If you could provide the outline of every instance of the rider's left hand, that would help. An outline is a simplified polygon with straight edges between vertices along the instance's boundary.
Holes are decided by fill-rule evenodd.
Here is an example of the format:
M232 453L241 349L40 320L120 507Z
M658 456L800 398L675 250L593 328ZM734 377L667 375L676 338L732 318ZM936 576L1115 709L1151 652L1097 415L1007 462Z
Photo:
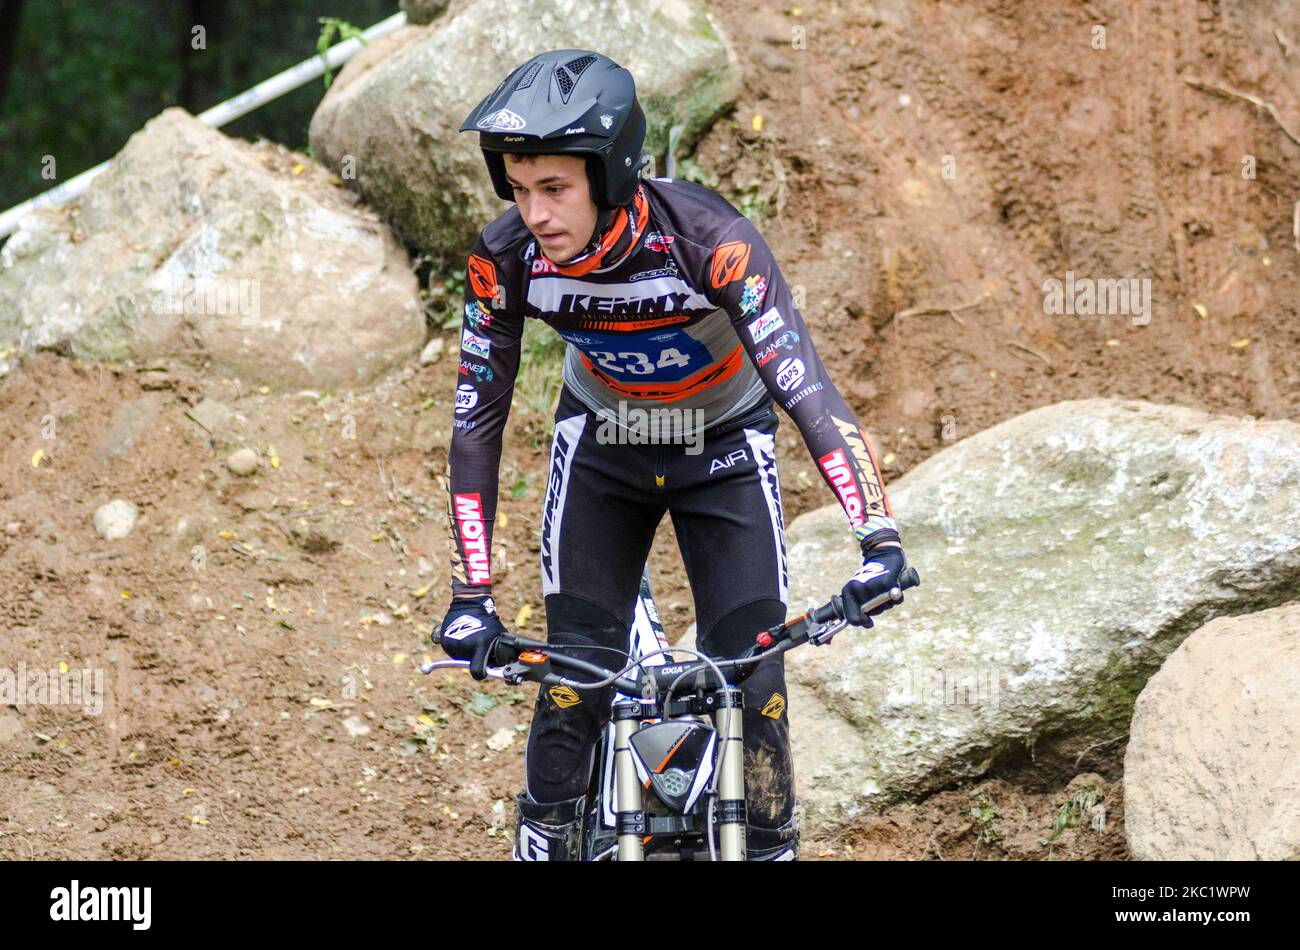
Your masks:
M900 574L907 568L906 557L899 543L890 541L875 545L864 553L864 564L844 586L841 593L845 619L851 624L869 627L873 626L870 617L878 615L898 602L890 600L868 613L863 614L863 606L880 595L899 585Z

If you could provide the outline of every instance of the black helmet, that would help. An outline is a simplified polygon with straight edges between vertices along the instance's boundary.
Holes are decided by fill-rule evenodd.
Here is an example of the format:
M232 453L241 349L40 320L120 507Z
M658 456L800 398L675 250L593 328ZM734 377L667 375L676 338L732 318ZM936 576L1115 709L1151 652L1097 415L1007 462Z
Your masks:
M598 207L606 210L628 204L634 195L639 171L646 160L641 153L646 130L646 118L636 98L634 79L630 72L603 55L592 51L567 49L541 53L516 68L468 116L459 131L477 131L496 194L513 202L513 193L507 181L502 153L574 154L586 156L591 196Z

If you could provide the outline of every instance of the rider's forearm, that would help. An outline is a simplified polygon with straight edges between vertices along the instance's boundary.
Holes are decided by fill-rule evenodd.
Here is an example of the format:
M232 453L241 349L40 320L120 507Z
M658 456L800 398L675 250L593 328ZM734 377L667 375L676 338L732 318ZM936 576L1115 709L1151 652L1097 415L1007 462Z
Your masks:
M819 472L842 506L858 539L869 545L899 538L878 465L865 434L824 368L791 292L766 243L751 223L741 217L724 234L720 248L731 248L732 258L745 261L738 274L714 292L718 303L727 309L738 336L771 396L788 413L800 431Z
M478 447L457 446L450 454L456 461L450 467L448 482L448 520L451 544L451 584L453 598L492 594L491 546L498 498L501 445L498 439L495 444Z
M823 388L788 411L801 433L818 470L844 510L856 537L866 546L899 539L884 481L867 435L825 371L808 339L809 360L824 383Z
M518 303L507 298L505 290L497 284L495 266L481 236L469 257L452 433L448 454L448 517L451 540L451 582L453 597L475 596L492 593L491 544L497 504L503 435L510 409L519 364L523 319L512 307Z

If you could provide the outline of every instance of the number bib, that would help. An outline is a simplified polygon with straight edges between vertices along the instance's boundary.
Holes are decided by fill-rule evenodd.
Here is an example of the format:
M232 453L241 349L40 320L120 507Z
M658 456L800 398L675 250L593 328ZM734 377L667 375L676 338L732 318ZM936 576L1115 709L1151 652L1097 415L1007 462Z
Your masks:
M685 378L709 364L713 360L705 345L682 330L670 330L644 334L624 334L561 330L560 335L568 342L578 347L589 359L593 369L619 380L655 382L675 382Z

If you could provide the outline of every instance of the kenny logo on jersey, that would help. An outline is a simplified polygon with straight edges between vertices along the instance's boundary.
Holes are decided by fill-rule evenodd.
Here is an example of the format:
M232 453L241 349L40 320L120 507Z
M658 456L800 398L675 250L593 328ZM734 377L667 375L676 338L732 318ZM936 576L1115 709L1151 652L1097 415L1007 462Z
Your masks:
M688 283L678 276L666 275L634 282L598 285L563 276L540 275L529 283L527 303L547 316L557 315L599 315L604 316L689 314L703 316L718 308Z

